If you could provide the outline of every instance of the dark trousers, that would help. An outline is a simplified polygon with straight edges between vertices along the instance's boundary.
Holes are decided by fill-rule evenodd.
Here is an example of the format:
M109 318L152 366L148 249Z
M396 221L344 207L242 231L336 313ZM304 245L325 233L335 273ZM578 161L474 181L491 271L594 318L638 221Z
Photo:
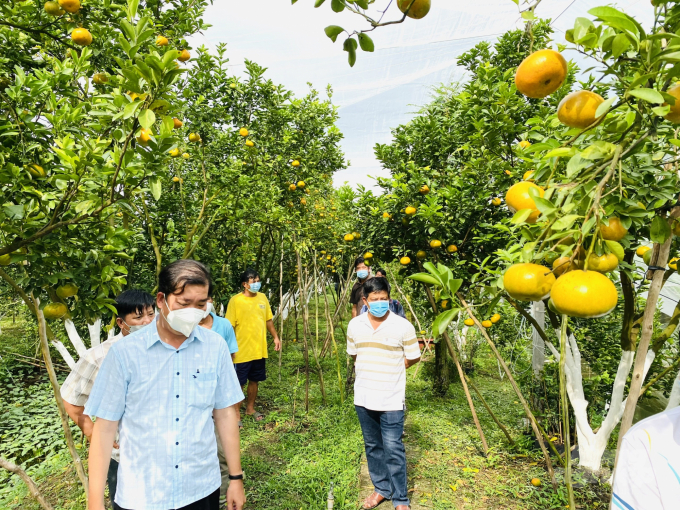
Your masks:
M185 506L175 510L219 510L219 498L220 490L218 489L212 493L204 498ZM113 508L116 510L132 510L130 509L124 509L121 507L114 503Z
M112 503L115 499L115 495L117 486L117 474L119 463L113 459L111 459L110 462L107 475L107 481L109 489L109 494L110 500Z
M369 473L376 492L386 498L391 499L394 506L410 504L407 491L407 471L405 449L402 440L402 436L404 425L404 411L373 411L360 406L355 406L361 427L364 440Z

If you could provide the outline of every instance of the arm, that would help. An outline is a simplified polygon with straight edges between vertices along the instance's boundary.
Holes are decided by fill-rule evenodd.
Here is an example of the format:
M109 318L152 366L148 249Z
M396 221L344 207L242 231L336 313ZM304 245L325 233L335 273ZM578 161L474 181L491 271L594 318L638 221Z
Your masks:
M281 348L281 343L275 328L273 321L273 319L269 319L268 321L267 319L266 326L268 331L272 336L274 340L275 346L275 351L279 351Z
M420 361L420 357L413 359L409 359L405 358L405 368L407 369L416 364Z
M85 406L76 406L71 404L64 399L63 402L66 412L81 430L90 443L92 438L94 423L90 417L84 414Z
M229 474L234 475L242 474L240 455L240 440L238 424L239 411L237 407L232 405L221 409L214 409L213 414L216 425L222 445L229 470ZM229 486L226 497L228 510L241 510L246 501L244 489L243 480L231 480Z
M88 470L89 472L89 493L88 510L104 510L105 506L104 501L104 490L116 432L118 428L118 421L111 421L100 418L98 418L94 425L92 436L92 441L89 450Z
M354 318L358 315L359 315L358 303L354 303L352 307L352 318Z

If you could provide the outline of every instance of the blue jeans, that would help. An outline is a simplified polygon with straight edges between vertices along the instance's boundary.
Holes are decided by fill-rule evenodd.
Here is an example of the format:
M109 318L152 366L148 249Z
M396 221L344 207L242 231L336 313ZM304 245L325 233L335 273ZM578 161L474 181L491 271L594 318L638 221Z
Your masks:
M376 492L386 498L391 499L394 506L410 504L407 491L407 470L405 450L402 440L404 424L404 411L373 411L360 406L355 406L361 427L364 440L369 473Z

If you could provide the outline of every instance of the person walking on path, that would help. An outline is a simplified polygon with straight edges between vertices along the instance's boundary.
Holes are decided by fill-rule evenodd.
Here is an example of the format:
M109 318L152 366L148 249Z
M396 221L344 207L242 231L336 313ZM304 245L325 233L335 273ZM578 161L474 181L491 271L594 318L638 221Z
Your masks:
M369 472L375 491L362 503L365 510L374 508L390 498L396 510L408 510L409 506L405 449L402 440L404 424L406 369L420 361L420 352L414 326L405 319L389 311L389 285L386 278L371 278L363 284L363 302L368 308L368 313L355 317L349 322L347 330L347 353L355 360L356 378L354 389L354 403L362 431Z
M118 334L85 352L62 385L60 391L67 413L82 431L86 438L91 441L94 423L88 415L84 414L84 410L100 368L111 347L123 338L151 323L155 317L153 296L145 291L132 289L123 292L116 297L115 307L117 312L116 323L120 330ZM114 443L111 455L111 460L107 474L110 501L114 501L117 485L117 474L120 457L118 445Z
M364 284L368 279L370 275L370 268L365 263L364 257L360 256L355 260L354 267L357 278L357 280L352 287L350 297L350 303L352 306L352 318L359 316L362 303L362 288Z
M113 345L100 370L85 408L85 415L96 417L89 454L89 510L104 510L104 484L115 434L120 422L120 462L114 510L218 510L220 479L213 420L218 430L230 470L231 481L227 494L227 509L242 510L245 500L240 455L237 405L243 398L226 343L218 334L198 326L203 317L213 285L209 270L199 262L182 258L160 271L156 300L159 316L148 326L131 334Z
M260 276L255 270L248 269L240 276L240 281L243 291L230 299L227 309L226 316L234 328L239 349L234 358L234 365L239 382L242 388L248 383L246 392L247 396L245 414L253 417L256 422L264 419L264 415L255 410L255 402L258 392L258 383L266 380L266 360L268 356L267 341L267 331L272 335L276 351L281 350L281 344L273 322L273 315L267 297L259 291L261 287ZM239 426L242 426L239 407Z
M403 307L399 301L395 299L389 298L389 311L403 318L406 318L405 312ZM381 277L386 278L387 274L385 270L379 268L375 270L375 277ZM368 312L368 308L366 305L362 305L359 314L360 315ZM390 287L388 282L388 287L392 288Z

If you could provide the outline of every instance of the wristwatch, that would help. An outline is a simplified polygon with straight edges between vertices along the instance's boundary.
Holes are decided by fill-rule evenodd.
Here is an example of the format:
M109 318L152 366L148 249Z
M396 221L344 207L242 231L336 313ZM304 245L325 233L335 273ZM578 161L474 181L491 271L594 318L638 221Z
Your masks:
M235 475L228 474L228 479L231 480L243 480L244 476L242 472L241 474Z

